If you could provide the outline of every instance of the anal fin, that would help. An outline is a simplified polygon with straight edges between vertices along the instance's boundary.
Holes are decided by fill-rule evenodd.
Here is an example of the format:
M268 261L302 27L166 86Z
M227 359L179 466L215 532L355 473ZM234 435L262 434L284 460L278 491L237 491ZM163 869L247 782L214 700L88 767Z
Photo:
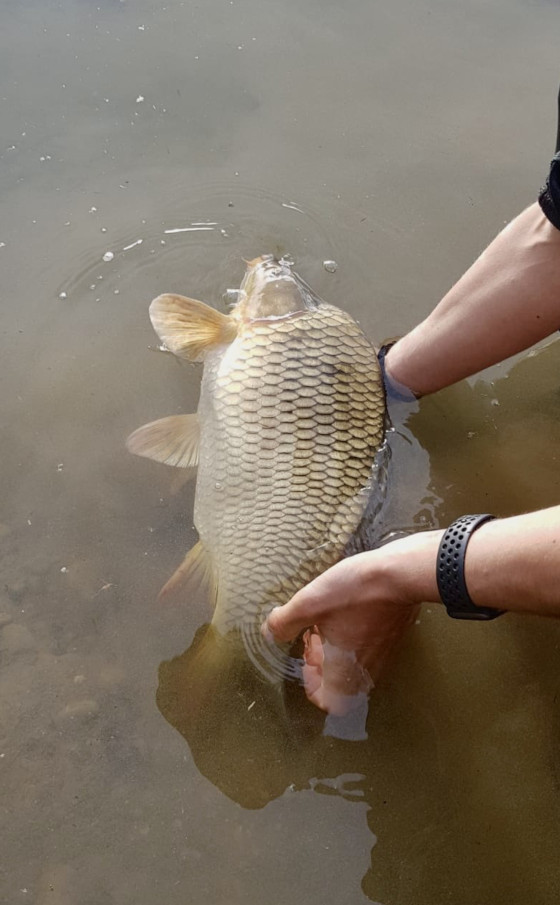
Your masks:
M203 597L211 602L212 608L215 604L217 593L217 587L211 557L201 541L198 541L189 551L182 562L161 590L158 596L158 601L162 600L180 588L188 584L190 595Z

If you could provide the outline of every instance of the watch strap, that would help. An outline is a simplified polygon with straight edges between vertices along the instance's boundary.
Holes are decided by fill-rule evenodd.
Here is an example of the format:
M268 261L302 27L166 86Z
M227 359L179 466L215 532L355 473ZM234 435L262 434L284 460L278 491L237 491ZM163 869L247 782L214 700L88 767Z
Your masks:
M464 515L454 521L446 530L441 540L438 551L436 572L438 591L450 618L486 621L493 619L502 614L503 610L475 605L468 592L465 577L465 558L467 546L472 535L481 525L496 518L490 514Z

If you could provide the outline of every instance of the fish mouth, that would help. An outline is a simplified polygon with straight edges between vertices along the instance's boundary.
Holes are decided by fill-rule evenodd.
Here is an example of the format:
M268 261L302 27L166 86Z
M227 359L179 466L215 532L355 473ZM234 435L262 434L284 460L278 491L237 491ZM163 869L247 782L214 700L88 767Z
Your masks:
M272 254L264 254L250 260L243 259L247 266L246 278L252 273L259 272L268 279L272 279L293 278L292 263L289 258L285 257L279 258Z
M250 321L274 320L297 316L316 306L318 301L306 285L292 269L292 263L289 258L277 258L271 254L264 254L247 262L247 270L241 285L239 295L238 314L243 320Z

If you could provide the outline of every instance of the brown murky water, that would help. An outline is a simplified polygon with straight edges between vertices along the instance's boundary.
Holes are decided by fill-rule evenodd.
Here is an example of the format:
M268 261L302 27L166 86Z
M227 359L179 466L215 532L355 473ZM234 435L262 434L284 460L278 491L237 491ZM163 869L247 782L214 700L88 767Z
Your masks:
M189 677L188 648L209 614L192 608L158 609L154 596L192 541L192 487L179 488L167 469L126 456L123 439L139 423L196 406L199 372L155 351L146 305L160 291L180 291L220 304L223 291L239 284L245 258L269 251L292 253L302 276L325 298L348 308L377 339L405 331L425 314L501 225L534 198L552 152L557 78L557 9L548 2L398 0L390 4L236 0L164 3L68 0L21 3L4 0L0 10L2 370L0 666L1 902L68 905L189 905L381 903L385 905L523 905L558 901L560 626L537 619L508 617L486 626L457 624L427 606L398 663L373 698L366 742L350 742L322 734L318 713L293 696L285 710L252 675L239 673L208 699ZM416 411L396 411L391 495L384 518L387 529L445 523L464 511L514 512L560 502L557 455L560 444L559 347L554 341L540 353L423 401ZM339 263L334 275L321 267L328 258Z

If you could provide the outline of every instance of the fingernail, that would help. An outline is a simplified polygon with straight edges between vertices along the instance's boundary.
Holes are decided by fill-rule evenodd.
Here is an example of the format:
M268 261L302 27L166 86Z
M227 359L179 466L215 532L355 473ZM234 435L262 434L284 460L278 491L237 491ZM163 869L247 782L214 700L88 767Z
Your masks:
M268 625L268 619L261 625L261 633L263 637L268 644L273 644L275 639Z

